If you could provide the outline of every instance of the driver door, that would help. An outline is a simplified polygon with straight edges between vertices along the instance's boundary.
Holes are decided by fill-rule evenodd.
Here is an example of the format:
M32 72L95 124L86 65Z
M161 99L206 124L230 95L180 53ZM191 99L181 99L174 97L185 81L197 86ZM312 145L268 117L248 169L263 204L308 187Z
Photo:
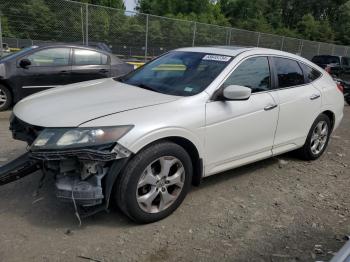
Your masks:
M278 105L268 91L271 89L271 77L268 57L252 57L245 60L239 65L223 83L223 87L230 85L239 85L248 87L252 89L252 95L248 100L240 101L209 101L206 105L206 147L207 157L206 174L211 175L238 166L261 159L272 156L272 151L274 136L276 130L278 117Z
M25 57L27 59L32 63L28 67L19 69L19 78L21 83L22 89L20 93L22 97L50 88L69 83L70 76L71 72L71 66L70 57L71 49L69 48L60 47L56 48L48 48L39 50Z

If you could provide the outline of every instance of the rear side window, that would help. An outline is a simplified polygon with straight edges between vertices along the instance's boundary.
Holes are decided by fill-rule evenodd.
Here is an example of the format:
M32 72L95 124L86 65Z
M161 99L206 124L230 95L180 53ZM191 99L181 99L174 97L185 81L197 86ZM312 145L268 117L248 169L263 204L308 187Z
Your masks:
M271 86L270 83L270 70L268 61L267 57L254 57L246 60L240 64L223 84L225 87L231 85L238 85L248 87L252 89L252 93L269 90Z
M107 64L108 60L108 57L104 54L94 51L91 50L75 49L74 54L74 64L77 65L103 65Z
M304 84L305 82L303 73L299 65L296 61L285 58L279 58L275 57L274 60L275 67L277 72L279 88L284 88L296 86Z
M315 69L302 63L300 63L300 65L303 71L306 78L306 81L309 83L314 81L320 77L321 75L321 73Z

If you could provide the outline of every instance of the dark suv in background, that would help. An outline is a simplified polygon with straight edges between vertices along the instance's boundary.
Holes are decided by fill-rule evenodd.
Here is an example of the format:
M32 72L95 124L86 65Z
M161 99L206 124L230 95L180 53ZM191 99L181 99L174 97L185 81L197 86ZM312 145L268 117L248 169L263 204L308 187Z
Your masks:
M344 90L344 97L347 103L350 105L350 57L339 56L327 55L318 55L313 57L311 61L323 68L330 74L333 76L334 80L338 82L343 86Z
M88 47L73 45L48 45L46 46L33 46L25 48L18 52L9 55L0 59L0 111L5 110L23 98L31 94L50 88L68 84L102 78L122 76L133 70L134 66L124 62L112 54L104 51Z

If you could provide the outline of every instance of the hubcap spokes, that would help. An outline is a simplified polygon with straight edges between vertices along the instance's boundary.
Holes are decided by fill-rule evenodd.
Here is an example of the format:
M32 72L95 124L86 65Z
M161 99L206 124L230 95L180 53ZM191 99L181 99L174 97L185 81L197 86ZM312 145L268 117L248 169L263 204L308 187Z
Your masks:
M4 91L0 89L0 106L6 103L7 99L7 96Z
M162 211L169 207L177 199L181 192L184 184L185 176L185 171L183 166L179 159L169 156L165 156L160 158L159 158L147 166L138 182L136 194L138 204L142 210L148 213L157 213Z
M311 139L311 149L312 153L316 155L320 153L323 149L327 141L328 135L328 126L326 122L324 121L320 121L316 126L313 132Z

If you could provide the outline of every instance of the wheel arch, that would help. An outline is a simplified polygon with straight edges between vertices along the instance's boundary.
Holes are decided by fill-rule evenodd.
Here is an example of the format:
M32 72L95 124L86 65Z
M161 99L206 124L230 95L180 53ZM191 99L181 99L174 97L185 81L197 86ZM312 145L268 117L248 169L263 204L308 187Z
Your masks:
M156 143L164 141L172 142L184 148L189 155L192 161L193 169L192 185L198 186L203 176L204 171L203 158L200 148L197 143L193 142L190 138L177 135L173 136L168 136L158 137L150 141L146 144L139 145L137 146L133 146L131 151L136 154L145 148L149 147Z
M7 88L11 94L12 96L13 98L14 96L14 92L10 85L7 83L8 82L3 79L0 79L0 85L2 85L6 87L7 87Z
M335 123L335 114L330 110L326 110L321 113L322 114L326 115L329 119L331 123L331 130L333 130Z

